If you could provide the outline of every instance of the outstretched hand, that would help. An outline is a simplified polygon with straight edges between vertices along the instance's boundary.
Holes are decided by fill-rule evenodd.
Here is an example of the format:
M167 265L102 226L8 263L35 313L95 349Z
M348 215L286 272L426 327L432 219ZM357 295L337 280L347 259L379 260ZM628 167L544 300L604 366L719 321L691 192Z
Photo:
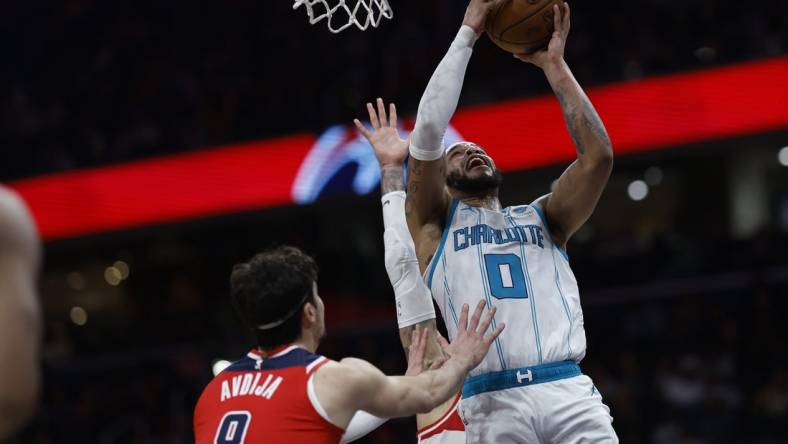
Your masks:
M405 374L407 376L416 376L425 371L424 362L425 351L427 347L428 339L429 329L416 326L412 333L411 343L409 347L408 362L408 367ZM445 358L439 358L433 362L429 369L433 370L441 367L446 360Z
M487 354L492 342L501 334L506 324L500 323L491 334L484 336L492 322L493 317L496 312L496 307L492 306L482 321L481 317L486 304L482 299L478 304L468 324L469 304L463 305L459 322L457 335L451 344L442 337L438 338L445 352L453 359L460 361L465 367L469 371L478 366Z
M385 106L382 98L377 98L377 113L372 103L367 103L367 108L370 120L373 130L371 131L364 126L358 119L354 119L354 124L365 138L369 141L372 146L376 157L381 167L402 167L404 161L408 154L408 148L409 144L408 140L402 139L399 134L397 127L397 113L395 103L390 103L389 108L389 114L387 117Z
M564 2L562 7L553 4L553 11L554 31L547 48L530 54L515 54L514 57L526 62L533 64L543 69L549 64L559 63L564 60L565 45L568 37L571 25L569 4Z

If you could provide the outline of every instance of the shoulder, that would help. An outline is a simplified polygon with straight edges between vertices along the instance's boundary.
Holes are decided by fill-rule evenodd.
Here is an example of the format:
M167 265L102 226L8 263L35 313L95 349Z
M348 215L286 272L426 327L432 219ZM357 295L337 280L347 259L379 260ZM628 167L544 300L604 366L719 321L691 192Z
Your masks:
M385 375L378 369L370 363L361 359L353 358L345 358L338 362L334 361L330 361L321 366L315 373L316 380L319 384L337 388L352 396L368 391L378 385L385 379Z

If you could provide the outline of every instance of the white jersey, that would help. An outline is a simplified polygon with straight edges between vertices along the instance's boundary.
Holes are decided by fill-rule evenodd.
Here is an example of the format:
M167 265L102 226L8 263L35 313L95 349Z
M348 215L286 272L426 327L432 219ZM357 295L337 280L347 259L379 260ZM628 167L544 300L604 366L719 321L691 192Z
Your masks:
M469 206L454 199L440 243L425 273L425 279L441 311L451 340L456 336L460 309L465 302L473 309L481 298L498 308L491 327L505 321L506 328L493 345L482 363L471 372L470 376L510 369L570 360L578 362L585 356L586 344L578 287L565 252L554 243L540 209L534 205L509 207L500 212Z

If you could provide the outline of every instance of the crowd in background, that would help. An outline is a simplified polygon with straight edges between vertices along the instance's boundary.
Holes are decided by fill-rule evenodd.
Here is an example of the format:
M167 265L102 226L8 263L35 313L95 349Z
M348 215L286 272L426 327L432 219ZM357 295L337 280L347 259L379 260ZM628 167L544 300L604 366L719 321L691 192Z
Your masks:
M465 2L448 0L391 0L396 16L377 30L330 35L322 25L309 27L303 10L291 11L291 0L210 2L61 0L8 3L0 15L0 50L5 56L0 81L0 181L299 132L316 132L363 114L363 102L379 95L398 102L404 115L413 114L424 86L460 23ZM404 357L397 337L392 294L383 265L379 203L370 196L119 234L48 244L43 295L46 307L77 290L66 286L68 274L124 259L131 267L131 277L118 288L88 282L86 293L97 287L118 296L119 306L92 311L86 326L75 325L60 308L47 314L44 353L45 387L40 415L16 441L22 443L178 444L191 442L191 416L195 400L211 376L211 366L217 358L237 359L252 345L229 308L226 283L231 266L271 242L295 244L314 254L321 265L321 292L327 304L329 335L321 352L332 358L359 355L392 374L404 370ZM681 179L675 187L675 217L660 230L648 224L650 207L629 222L631 231L611 233L596 219L570 245L571 262L580 284L589 348L581 367L593 378L615 417L614 423L623 443L788 443L788 328L781 317L788 307L788 241L775 222L752 238L732 239L728 231L725 174L711 181ZM685 2L646 0L624 4L572 3L573 25L566 57L582 84L595 85L777 56L788 52L788 3L775 0L746 4L730 0ZM467 75L463 105L548 93L548 86L537 69L523 64L481 39ZM394 420L362 442L392 444L415 442L415 420ZM701 165L683 166L687 177L697 170L722 171L720 157L713 153ZM602 212L613 219L623 212L608 205Z

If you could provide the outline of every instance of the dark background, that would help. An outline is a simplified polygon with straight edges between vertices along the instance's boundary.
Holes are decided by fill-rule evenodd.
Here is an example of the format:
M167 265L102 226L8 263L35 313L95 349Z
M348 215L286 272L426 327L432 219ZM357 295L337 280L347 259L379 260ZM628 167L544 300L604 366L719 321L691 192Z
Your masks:
M2 181L298 132L316 132L363 115L363 102L378 95L397 102L403 115L413 115L426 82L460 24L466 2L457 0L393 0L395 17L376 30L330 35L323 25L309 27L303 10L292 11L290 1L156 1L120 2L75 0L7 2L0 8L0 177ZM777 162L777 151L788 144L788 130L617 158L614 174L594 217L569 245L570 259L581 289L589 347L582 369L592 376L615 416L615 427L624 443L788 443L788 328L783 320L788 302L788 171ZM396 332L391 292L383 265L382 224L377 196L329 198L310 206L281 208L49 243L41 290L46 318L43 402L37 419L17 440L22 443L192 443L191 414L197 396L211 377L211 364L218 358L237 360L252 344L230 310L226 281L233 264L272 244L294 243L315 255L321 265L320 292L327 304L329 335L322 352L333 359L355 354L392 373L404 370L404 359ZM589 86L771 57L788 53L788 3L776 0L756 2L644 0L625 4L573 1L573 26L566 57L582 85ZM548 93L548 86L540 71L516 61L484 39L477 44L460 105ZM505 205L528 202L545 193L564 165L506 175L502 198ZM415 442L415 421L408 419L390 422L364 442L390 443ZM735 197L741 184L757 178L762 206L759 215L743 214ZM103 272L118 259L129 265L131 275L118 286L107 285ZM627 197L628 184L647 175L651 186L647 199L636 202ZM88 322L77 326L69 316L76 305L87 310Z

